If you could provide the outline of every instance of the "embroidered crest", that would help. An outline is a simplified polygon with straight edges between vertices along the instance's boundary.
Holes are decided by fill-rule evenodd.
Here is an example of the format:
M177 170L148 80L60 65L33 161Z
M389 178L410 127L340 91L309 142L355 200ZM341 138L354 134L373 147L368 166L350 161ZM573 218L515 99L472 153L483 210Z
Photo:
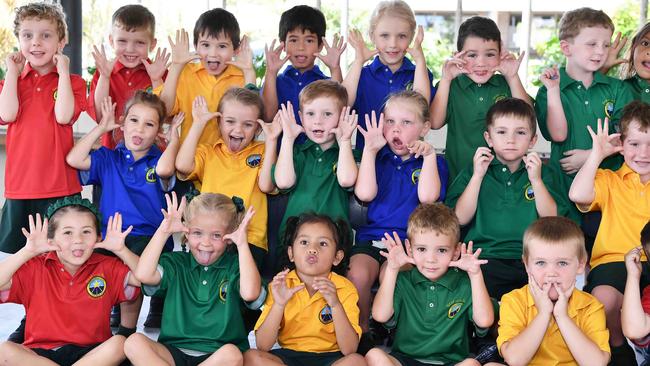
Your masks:
M410 81L406 84L405 83L404 90L412 91L413 89L413 83L414 82Z
M58 97L58 89L55 89L53 93L53 99L56 101Z
M332 311L330 306L326 304L321 310L319 314L319 319L322 324L328 324L332 322L333 320L332 315Z
M460 311L462 307L463 303L459 302L451 305L448 310L448 317L449 319L453 319Z
M607 118L611 119L614 112L614 109L615 101L611 99L606 99L603 104L604 108L604 111Z
M507 98L508 96L505 94L499 94L493 97L493 103L495 103L502 100Z
M229 282L228 280L224 280L220 283L219 288L219 298L222 303L225 303L227 298L228 292L228 288Z
M332 171L335 176L337 173L337 163L334 163L332 167Z
M152 167L148 169L146 173L146 181L150 183L154 183L156 182L156 178L155 167Z
M419 168L412 171L411 178L412 182L414 185L418 183L420 174L421 173L421 169Z
M104 278L100 276L95 276L91 278L86 287L87 292L91 297L96 298L101 297L105 293L106 287L106 282Z
M259 154L251 154L253 155L249 155L246 159L246 163L250 168L254 168L258 167L261 163L262 159L262 156Z
M153 88L154 87L150 86L148 87L143 91L149 94L152 94L153 92Z
M529 201L533 201L535 198L534 192L533 188L529 182L524 189L524 195L525 199Z

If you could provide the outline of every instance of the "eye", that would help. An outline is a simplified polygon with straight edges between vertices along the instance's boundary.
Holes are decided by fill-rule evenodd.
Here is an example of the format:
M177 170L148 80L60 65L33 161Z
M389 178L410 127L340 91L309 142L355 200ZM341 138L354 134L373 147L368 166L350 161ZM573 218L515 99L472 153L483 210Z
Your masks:
M412 124L412 121L408 120L404 120L402 123L405 125L409 125Z
M438 253L443 254L447 253L448 251L448 249L446 248L438 248L437 251Z
M148 127L155 127L155 124L151 122L147 122L146 125Z
M507 134L506 133L506 131L504 130L498 130L497 129L496 134L503 135Z
M316 42L316 40L314 39L310 39L312 38L308 39L307 38L306 43L307 43L311 44Z
M46 39L51 37L51 34L47 33L45 33L44 35L43 33L43 38Z
M386 33L382 33L378 36L381 38L384 38L385 39L389 37L390 36Z
M130 117L129 120L129 122L133 123L137 123L138 121L139 120L135 117Z
M405 34L400 34L399 37L401 39L406 39L407 37L407 35Z
M568 266L569 263L566 261L562 261L558 262L558 264L561 268L562 267Z
M328 242L323 240L324 241L320 241L319 245L323 247L325 247L329 245L329 243Z
M120 39L116 42L118 42L118 44L123 44L127 43L126 40Z
M323 113L325 114L325 116L330 117L334 114L333 113L328 111L328 112Z
M256 125L250 122L248 122L244 124L244 127L247 129L252 129L256 127Z
M70 230L64 230L62 234L67 236L72 235L72 231Z
M486 55L486 57L491 58L493 58L497 56L498 55L494 52L488 52Z
M647 40L642 40L640 43L641 46L646 47L650 46L650 42Z
M193 230L192 232L191 230L191 235L197 237L198 237L202 236L202 232L198 230Z
M220 233L213 233L211 236L212 239L215 240L220 240L222 237Z
M524 130L521 130L517 131L517 134L520 135L527 135L528 133L528 132Z
M306 115L312 117L310 116L314 116L314 112L310 111L306 112Z
M635 142L632 142L628 144L633 147L638 147L639 145L639 144Z
M227 47L227 45L225 44L220 44L219 47L221 49L226 49Z
M146 43L142 41L138 41L137 44L139 45L143 45Z
M422 253L426 252L426 248L424 247L418 247L417 246L416 251Z
M302 239L302 240L299 241L299 244L303 246L309 245L308 244L307 240Z
M392 125L396 122L392 119L387 119L386 121L385 119L385 124L390 125Z
M543 266L546 264L545 261L538 260L540 261L537 261L533 264L536 266L542 267Z
M202 48L209 48L209 44L206 42L202 42L198 45Z
M90 229L85 229L83 232L84 235L88 235L93 233L94 232Z
M473 52L471 52L467 54L466 57L469 58L475 58L477 57L477 53Z

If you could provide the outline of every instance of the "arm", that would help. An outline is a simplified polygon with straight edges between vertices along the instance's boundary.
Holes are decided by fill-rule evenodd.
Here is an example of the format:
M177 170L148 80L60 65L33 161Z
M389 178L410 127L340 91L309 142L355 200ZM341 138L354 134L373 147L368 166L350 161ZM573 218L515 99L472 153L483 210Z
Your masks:
M284 49L284 42L280 42L279 46L275 47L276 40L274 39L269 46L265 44L265 51L266 69L264 79L264 83L262 87L261 95L263 102L265 115L264 118L265 121L271 121L278 111L279 101L278 103L277 88L277 75L279 71L289 58L288 54L283 58L281 58L281 54Z
M412 56L415 62L415 66L413 86L413 90L418 92L425 97L427 101L431 100L431 81L429 78L426 61L422 47L422 43L424 35L422 26L418 26L415 38L413 42L413 46L408 48L407 50Z
M332 315L337 343L343 355L348 355L356 352L359 341L359 335L352 325L346 313L344 305L340 302L335 284L328 277L316 277L313 281L312 287L320 292L332 311ZM354 297L354 305L355 307L359 297L355 295L344 299L349 302L351 297Z
M547 126L552 142L562 142L567 138L568 130L568 123L563 108L560 93L560 76L557 67L545 70L540 77L540 81L543 83L547 90Z
M464 68L467 62L462 58L467 51L456 52L451 58L444 61L441 79L437 87L436 93L432 102L430 105L431 125L431 129L439 129L444 126L446 118L450 87L453 80L460 74L466 74L470 71Z
M546 187L542 179L542 162L539 156L536 152L530 152L524 159L529 178L535 197L535 203L537 212L539 217L552 216L557 216L557 206L555 201Z
M150 78L152 85L153 90L158 87L164 83L164 75L167 70L170 58L171 58L171 53L168 53L166 48L163 49L157 48L156 55L153 62L151 63L146 59L142 59L141 61L144 66L146 71Z
M274 174L276 184L279 189L288 189L294 186L296 182L296 175L294 166L293 151L293 146L296 138L304 129L296 123L292 105L289 101L286 106L283 104L280 111L280 120L283 132L282 138L282 142L276 165Z
M189 37L187 32L183 29L176 31L176 42L172 41L171 37L168 37L172 55L172 62L161 92L160 98L166 105L168 110L172 110L175 105L176 95L176 91L179 79L183 69L187 63L200 57L196 52L189 52Z
M193 122L180 148L176 157L176 162L175 166L179 173L186 176L193 172L195 168L195 156L198 143L204 129L208 122L219 116L218 112L209 112L206 99L203 96L199 95L193 100L192 113Z
M363 135L365 142L354 193L362 202L371 202L377 195L378 186L376 176L376 160L378 152L385 146L387 142L383 135L383 126L384 122L383 113L381 114L377 123L375 111L371 111L371 116L365 115L367 132L362 127L357 126L358 131Z
M525 54L525 50L516 58L504 48L502 48L502 53L500 59L500 63L495 70L499 71L504 76L511 92L512 97L523 100L530 105L533 106L533 102L527 93L519 77L518 71Z
M237 230L224 236L224 241L229 241L234 243L237 247L239 264L240 278L240 295L243 300L247 302L251 302L255 300L259 297L261 288L261 279L249 247L247 236L247 231L249 223L255 212L253 207L250 205Z
M621 322L624 335L634 341L645 340L650 333L650 316L644 312L641 300L641 295L639 289L639 283L641 275L641 263L640 259L642 251L642 247L632 248L626 255L625 261L627 272L627 278L623 301L621 317Z
M93 91L93 97L95 117L96 121L101 121L103 115L102 106L105 99L109 97L110 85L110 78L116 59L108 61L103 44L99 50L97 46L93 45L93 50L91 54L95 61L96 71L99 75L97 82Z
M156 166L156 174L163 179L168 179L174 175L175 171L175 162L179 147L179 133L178 129L182 123L184 118L184 112L180 112L174 116L170 124L169 129L166 135L162 136L167 142L167 147L160 157Z
M265 149L263 162L259 172L258 185L261 191L265 193L271 193L275 191L275 186L271 175L272 167L276 162L277 158L277 140L282 131L282 127L280 121L280 113L277 112L271 122L267 123L259 119L257 120L264 132L265 140Z
M18 79L24 67L26 60L19 51L8 55L6 59L6 65L7 69L2 90L0 92L0 121L7 123L15 122L19 110L18 89Z
M352 134L356 128L358 115L348 105L342 109L337 128L333 129L332 133L336 135L337 142L339 146L339 150L336 175L339 185L344 188L354 187L357 178L358 170L352 149L351 140Z
M410 153L414 154L415 158L422 156L423 160L420 177L418 181L418 196L420 203L435 203L440 196L441 183L437 167L437 159L435 150L431 145L424 141L418 140L408 146Z
M483 178L487 171L489 164L494 158L489 148L485 147L479 147L476 151L473 160L474 167L472 176L464 191L458 199L454 210L458 218L461 225L466 225L471 221L476 213L478 198Z
M377 50L372 50L368 49L359 30L353 28L348 35L348 41L355 51L355 59L349 68L345 78L341 84L346 88L348 95L348 105L353 106L356 98L358 85L364 62L368 60L377 53Z
M125 239L134 227L130 226L122 233L122 215L117 211L114 216L109 217L106 234L104 241L96 243L93 249L104 249L112 252L125 263L132 273L135 271L138 263L139 257L128 249L125 245ZM139 286L142 284L133 276L128 276L128 284L134 286Z
M343 37L339 37L339 35L335 33L333 40L332 46L331 47L325 37L322 38L322 43L326 51L326 55L321 55L320 52L313 55L317 56L330 70L331 78L336 81L340 83L343 81L342 73L340 65L340 58L342 54L345 50L347 45L344 41Z
M449 266L458 268L466 272L470 280L472 296L472 308L473 320L476 326L482 328L489 328L494 322L494 311L492 303L485 284L480 266L488 262L487 260L479 260L480 249L473 253L473 244L470 240L469 245L461 244L460 259L450 262Z
M56 54L53 58L59 76L57 88L57 96L54 109L56 120L58 124L69 124L73 122L75 100L70 77L69 65L69 61L68 57L62 54Z
M244 85L249 84L257 85L256 75L255 70L253 64L253 53L250 47L248 36L244 35L241 40L240 45L235 55L234 61L226 61L227 64L232 65L238 68L243 72L244 76Z

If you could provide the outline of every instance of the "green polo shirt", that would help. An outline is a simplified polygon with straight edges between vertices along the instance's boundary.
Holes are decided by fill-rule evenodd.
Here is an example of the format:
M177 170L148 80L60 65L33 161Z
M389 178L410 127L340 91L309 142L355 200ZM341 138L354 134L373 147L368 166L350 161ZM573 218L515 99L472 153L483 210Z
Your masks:
M396 326L396 332L392 350L423 362L433 362L452 363L461 361L469 356L469 341L468 326L472 319L472 294L470 281L466 273L455 268L450 268L444 276L434 282L423 276L417 269L412 269L398 274L393 300L394 314L386 325L390 327ZM488 330L476 327L477 333L484 335Z
M292 216L296 216L309 211L330 216L334 219L341 218L347 221L349 216L349 199L350 189L343 188L339 185L336 174L336 168L338 160L339 148L337 142L324 152L319 145L307 139L304 143L295 145L293 149L294 168L296 177L296 181L293 187L282 191L289 193L287 207L279 229L279 238L282 238L285 228L287 219ZM360 151L353 150L355 161L360 162ZM273 168L272 177L276 174Z
M159 342L172 345L179 348L209 353L214 352L225 344L234 344L243 352L250 348L241 312L244 302L239 295L239 266L237 252L226 251L216 262L208 266L201 266L190 253L182 252L163 253L159 261L158 269L161 274L161 283L157 286L143 286L143 292L147 295L154 295L164 297L164 307ZM262 289L261 298L246 306L256 309L262 306L266 292Z
M471 163L476 149L481 146L487 146L483 134L486 127L486 115L491 106L498 101L511 96L511 91L504 77L499 74L495 74L484 84L478 84L463 74L451 81L446 115L447 133L445 157L447 161L449 170L449 183L453 180L463 168Z
M623 81L626 86L628 86L635 100L639 100L645 103L650 103L650 83L637 75L636 75Z
M539 217L536 209L534 193L523 160L515 172L511 173L509 169L495 158L490 164L481 184L474 218L467 224L468 230L464 242L473 241L475 249L482 248L481 258L509 259L522 259L522 240L524 232L529 225ZM567 213L568 202L563 199L559 189L558 176L550 166L542 165L542 179L545 186L557 204L559 217ZM453 208L469 183L473 173L473 167L470 166L459 174L448 190L446 204Z

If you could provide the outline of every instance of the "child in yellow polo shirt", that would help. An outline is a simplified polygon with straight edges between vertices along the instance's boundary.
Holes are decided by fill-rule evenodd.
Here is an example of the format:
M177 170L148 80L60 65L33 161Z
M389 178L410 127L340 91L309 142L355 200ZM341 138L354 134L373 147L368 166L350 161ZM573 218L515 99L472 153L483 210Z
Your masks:
M348 224L343 220L333 221L329 216L304 213L297 217L293 216L288 219L283 248L287 248L288 259L293 270L286 269L275 276L268 289L269 293L255 328L257 350L248 350L244 356L244 364L253 366L286 365L365 365L364 358L356 353L361 333L359 322L358 293L353 284L343 276L333 272L345 268L344 255L350 248L351 233ZM277 340L281 349L271 349Z
M531 224L525 232L523 240L523 259L529 278L529 284L502 296L497 345L502 356L509 365L606 365L610 359L609 333L605 325L605 312L602 304L593 296L575 288L576 276L584 272L587 256L584 243L584 236L580 228L572 221L563 217L544 217Z
M650 219L650 138L650 105L639 101L634 101L625 106L620 122L620 134L608 134L608 122L606 118L602 127L599 120L596 134L589 128L593 143L592 149L586 161L574 179L569 192L569 197L582 212L593 211L602 211L602 220L595 241L590 262L591 268L584 289L594 295L605 307L612 351L612 360L615 365L630 365L636 362L634 354L626 341L621 328L621 308L625 289L626 275L624 257L627 252L638 245L640 231ZM625 162L619 170L598 169L599 164L607 157L617 153L622 153Z

